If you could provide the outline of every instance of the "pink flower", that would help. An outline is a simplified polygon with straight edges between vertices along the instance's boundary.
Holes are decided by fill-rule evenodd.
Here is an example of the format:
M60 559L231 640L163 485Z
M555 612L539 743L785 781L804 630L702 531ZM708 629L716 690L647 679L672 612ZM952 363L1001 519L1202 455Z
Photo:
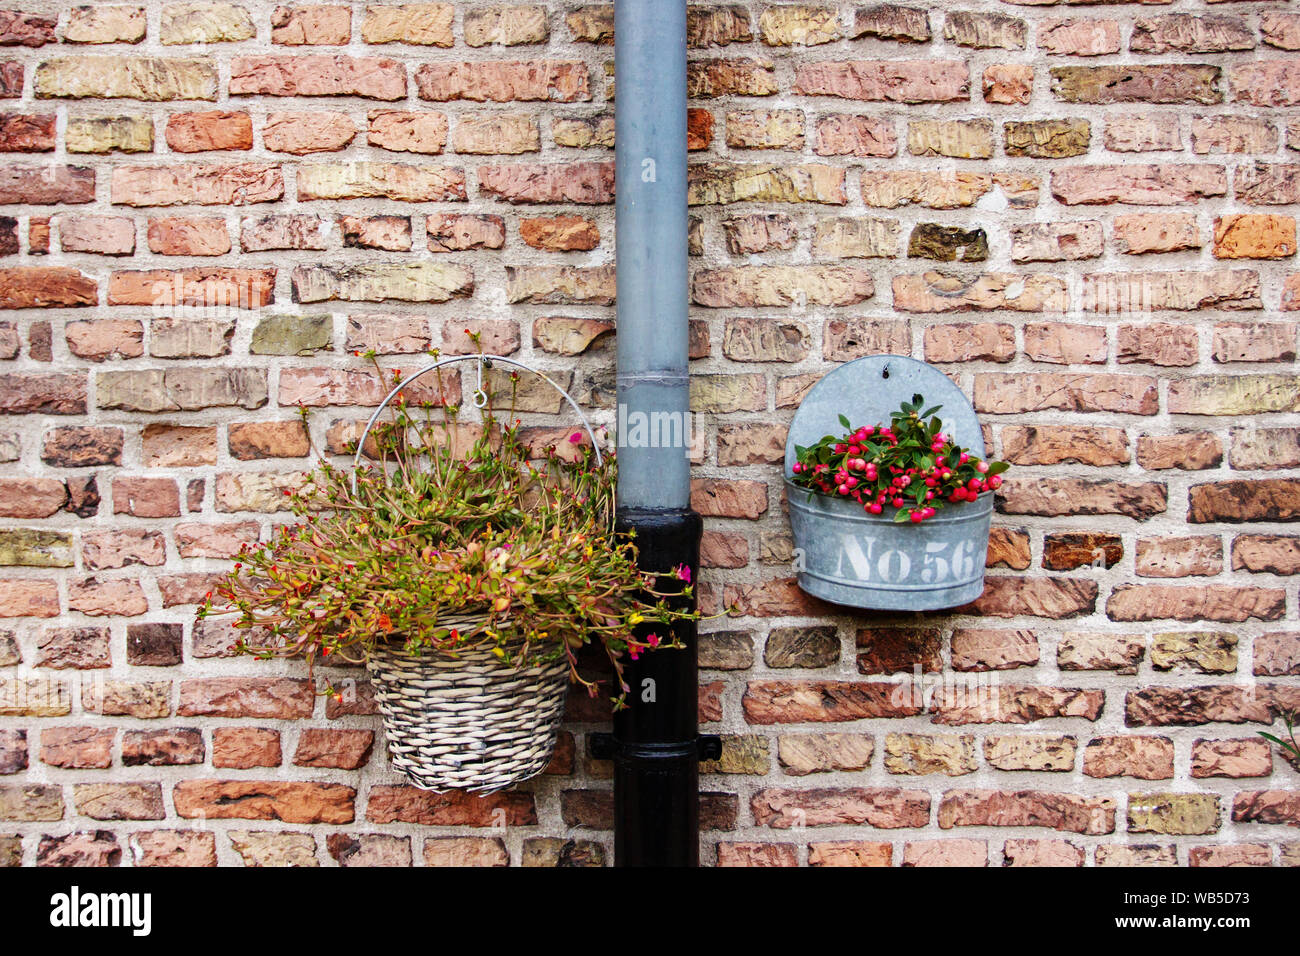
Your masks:
M682 564L675 568L675 574L678 579L688 584L691 582L691 572L689 566Z
M573 432L569 437L569 442L573 444L578 444L582 441L582 436L580 432Z
M654 634L649 634L646 640L649 647L654 648L658 648L660 641L658 635Z

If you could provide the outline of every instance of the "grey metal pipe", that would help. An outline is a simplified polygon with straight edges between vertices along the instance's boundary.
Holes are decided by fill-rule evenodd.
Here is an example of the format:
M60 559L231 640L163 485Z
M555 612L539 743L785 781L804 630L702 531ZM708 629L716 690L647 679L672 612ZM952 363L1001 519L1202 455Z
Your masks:
M618 477L617 528L635 534L639 569L659 576L659 588L685 591L678 579L696 580L703 519L690 509L689 440L686 89L686 0L615 0L616 87L617 318ZM698 647L695 621L683 620L671 624L674 640L682 646L625 662L629 706L614 715L612 733L589 736L592 756L613 759L615 860L618 866L695 866L699 857L699 760L720 756L720 739L701 739L698 730ZM681 592L672 601L684 609L694 607L694 597ZM641 624L637 635L646 637L652 625ZM689 577L674 569L689 568Z
M686 5L684 0L618 0L615 4L616 76L616 212L617 300L618 501L622 508L686 508L689 504L688 310L686 160Z

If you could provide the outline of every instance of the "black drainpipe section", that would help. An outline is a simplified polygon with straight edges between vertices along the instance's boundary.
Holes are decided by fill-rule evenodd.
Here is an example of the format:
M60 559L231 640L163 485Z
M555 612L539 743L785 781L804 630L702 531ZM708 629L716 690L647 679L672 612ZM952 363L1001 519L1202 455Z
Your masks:
M641 569L668 576L660 581L669 590L674 569L685 565L697 581L702 518L690 509L686 168L686 0L615 0L617 329L619 478L616 522L620 530L635 532ZM698 766L701 756L717 756L719 739L698 734L697 637L695 622L679 622L673 630L686 649L653 652L627 664L628 708L615 715L612 734L591 735L592 756L614 760L615 862L618 866L698 866L699 830ZM695 599L680 597L679 604L693 607Z

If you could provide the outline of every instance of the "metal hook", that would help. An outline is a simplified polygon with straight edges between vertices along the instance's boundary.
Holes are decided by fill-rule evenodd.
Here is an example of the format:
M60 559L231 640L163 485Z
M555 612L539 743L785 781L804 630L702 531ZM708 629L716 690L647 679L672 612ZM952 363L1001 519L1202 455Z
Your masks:
M488 401L488 396L483 386L483 377L484 371L487 361L484 357L480 356L477 365L477 386L473 394L473 403L476 408L483 409L486 405Z
M882 378L888 379L889 375L890 366L887 361L883 368L882 373Z

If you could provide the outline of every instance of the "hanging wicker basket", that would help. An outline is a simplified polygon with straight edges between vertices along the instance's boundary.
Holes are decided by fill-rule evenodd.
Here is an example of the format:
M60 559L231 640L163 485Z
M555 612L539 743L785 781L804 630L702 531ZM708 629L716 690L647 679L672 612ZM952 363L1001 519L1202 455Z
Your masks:
M548 765L556 744L569 684L569 666L565 658L543 663L505 663L486 648L468 648L452 654L430 648L419 654L408 654L400 641L376 644L368 657L367 666L394 766L418 788L434 791L462 790L488 793L503 789L540 774ZM358 467L369 433L394 397L418 378L446 365L469 361L478 362L478 379L472 403L482 409L487 399L483 378L484 370L498 364L534 372L557 390L575 413L591 438L597 461L602 457L594 431L574 400L550 378L527 365L501 356L478 355L447 358L427 365L394 387L369 419L358 441L352 468ZM442 623L468 630L482 622L467 619ZM514 660L518 648L507 645L508 657Z
M551 760L563 714L569 679L566 660L521 666L502 662L487 649L469 649L452 655L432 651L418 655L407 654L400 643L375 645L367 664L394 767L419 788L433 791L460 790L494 792L540 774Z

